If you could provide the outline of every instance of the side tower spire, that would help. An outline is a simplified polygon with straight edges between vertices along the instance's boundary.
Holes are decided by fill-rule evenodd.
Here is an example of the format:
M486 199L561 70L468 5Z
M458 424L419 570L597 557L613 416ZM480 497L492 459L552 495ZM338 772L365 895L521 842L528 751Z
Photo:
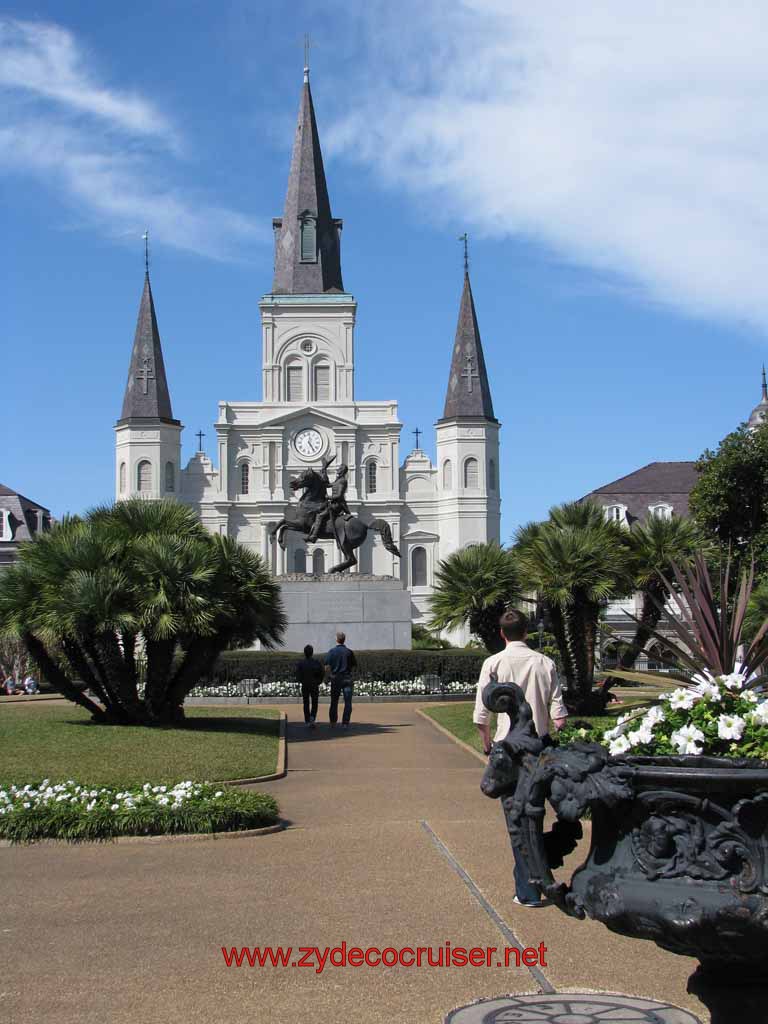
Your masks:
M463 285L443 415L436 424L437 482L439 517L439 557L443 559L470 544L500 541L499 444L500 425L495 416L469 274L468 241L466 234L461 237L464 262Z
M283 216L272 221L275 234L275 264L273 294L319 294L329 292L343 292L340 257L340 232L343 222L332 216L309 80L309 68L305 58L304 76Z
M145 272L144 282L120 421L152 419L174 424L178 423L173 416L153 298L148 269Z
M467 256L465 247L465 266L463 287L443 416L444 419L464 416L479 417L495 421L492 400L470 281Z
M173 415L159 332L147 265L120 419L116 425L116 472L115 491L117 500L137 496L156 499L180 494L181 435L182 425Z

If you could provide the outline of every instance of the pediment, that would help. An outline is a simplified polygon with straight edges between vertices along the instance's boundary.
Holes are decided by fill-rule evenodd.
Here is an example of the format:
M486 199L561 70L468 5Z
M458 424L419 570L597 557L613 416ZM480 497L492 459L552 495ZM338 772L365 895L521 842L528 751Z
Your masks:
M260 421L259 427L272 426L283 424L287 425L301 419L310 419L315 423L324 424L330 427L335 426L339 427L356 428L358 424L353 420L342 417L329 412L325 409L318 408L310 405L290 409Z
M439 541L439 534L423 530L411 530L404 534L401 534L401 540L406 540L410 542L416 542Z

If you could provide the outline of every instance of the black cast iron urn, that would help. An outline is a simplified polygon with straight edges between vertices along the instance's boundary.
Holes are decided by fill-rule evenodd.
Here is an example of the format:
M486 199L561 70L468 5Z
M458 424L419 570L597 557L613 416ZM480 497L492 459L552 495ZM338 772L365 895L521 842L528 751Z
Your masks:
M589 742L547 747L536 735L529 706L518 687L498 683L487 688L484 699L489 710L509 713L513 727L503 742L494 744L481 787L485 794L505 802L513 844L522 846L533 880L550 900L571 917L597 919L619 934L647 939L672 952L698 958L705 975L720 984L765 980L768 966L768 763L700 756L612 758L603 746ZM593 833L587 858L568 883L557 881L551 872L575 846L581 834L580 818L590 812ZM553 829L545 832L545 808L548 802L558 817Z

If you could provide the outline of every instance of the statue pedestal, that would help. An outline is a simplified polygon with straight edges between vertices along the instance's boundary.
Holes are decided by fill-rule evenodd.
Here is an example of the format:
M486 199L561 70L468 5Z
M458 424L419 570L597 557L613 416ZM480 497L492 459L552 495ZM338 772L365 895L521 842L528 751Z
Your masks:
M301 652L305 644L311 644L318 652L326 651L335 645L335 632L340 629L346 633L348 646L355 651L372 650L411 649L411 599L401 580L392 577L352 574L314 576L301 574L290 574L278 578L288 623L283 645L284 650Z

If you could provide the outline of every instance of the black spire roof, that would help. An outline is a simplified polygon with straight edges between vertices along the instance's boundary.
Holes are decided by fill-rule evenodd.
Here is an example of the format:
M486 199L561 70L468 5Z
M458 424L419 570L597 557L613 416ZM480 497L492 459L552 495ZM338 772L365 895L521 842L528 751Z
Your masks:
M121 416L120 423L138 420L144 421L153 420L177 425L179 421L173 419L170 396L166 376L159 333L148 272L145 277Z
M443 419L462 417L479 417L495 421L491 395L468 271L465 270L464 283L443 415Z
M317 126L309 83L309 73L306 67L303 84L283 217L272 222L275 232L275 272L272 292L276 294L316 294L326 292L343 292L340 259L340 230L343 222L332 217L325 176Z

